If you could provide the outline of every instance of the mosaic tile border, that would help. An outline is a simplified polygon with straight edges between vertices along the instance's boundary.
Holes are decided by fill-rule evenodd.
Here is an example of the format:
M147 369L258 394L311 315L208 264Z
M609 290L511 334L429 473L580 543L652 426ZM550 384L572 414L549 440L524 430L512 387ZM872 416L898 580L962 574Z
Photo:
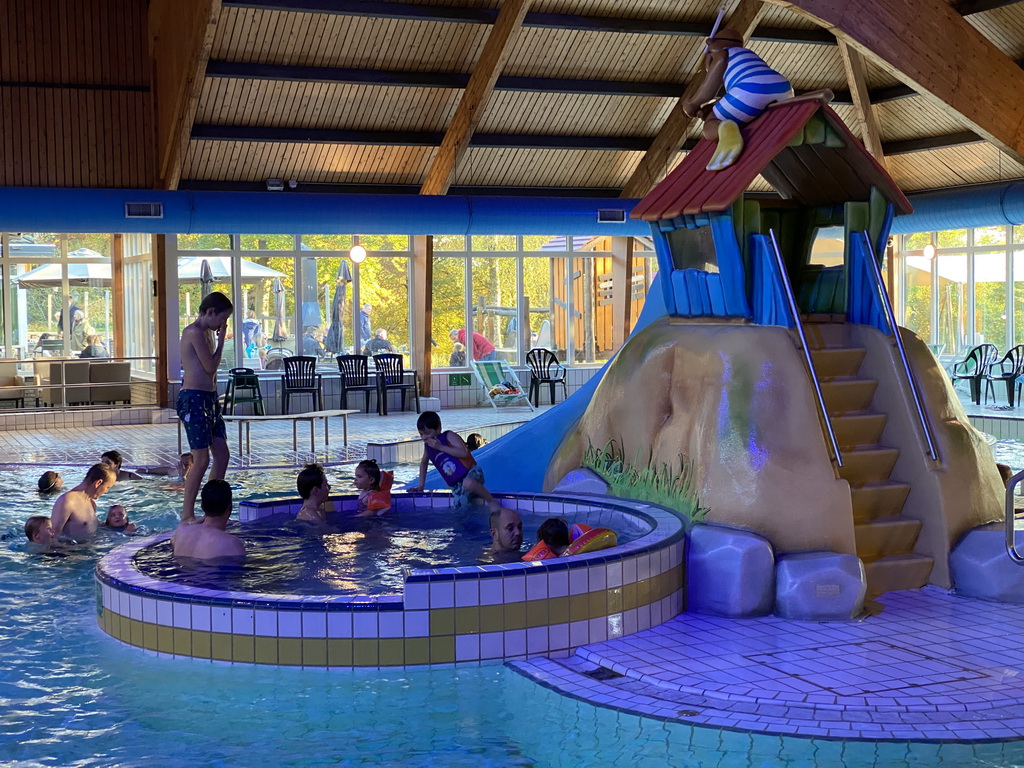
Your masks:
M557 514L592 523L634 527L640 538L620 547L556 561L416 570L408 571L403 595L367 596L264 595L193 588L150 579L133 568L132 559L141 548L170 538L170 532L120 546L103 557L96 569L98 625L120 641L160 653L222 661L319 667L371 667L493 662L544 655L565 657L581 645L625 636L655 626L678 614L683 608L684 523L677 514L659 507L584 497L524 496L502 495L503 503L531 513ZM448 494L397 494L397 510L449 505ZM248 504L251 513L294 513L298 500L273 500ZM337 511L354 510L356 497L334 498Z

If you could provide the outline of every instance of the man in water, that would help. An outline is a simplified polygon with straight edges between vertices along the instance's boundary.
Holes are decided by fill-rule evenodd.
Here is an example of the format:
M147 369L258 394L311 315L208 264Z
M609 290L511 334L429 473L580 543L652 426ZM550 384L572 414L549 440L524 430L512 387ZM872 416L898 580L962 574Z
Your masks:
M230 485L224 479L212 479L202 488L201 507L206 516L199 524L189 524L184 520L172 537L172 542L174 557L193 561L212 562L237 562L245 558L245 546L241 539L225 532L232 508L232 493Z
M491 546L485 555L489 555L488 559L492 562L499 563L518 562L520 558L520 549L522 542L523 530L521 517L516 510L508 508L501 508L491 512L489 520L492 540Z
M210 473L211 479L223 479L229 459L226 431L217 394L216 375L222 357L228 322L233 310L232 302L221 292L211 292L201 303L197 319L183 330L180 349L183 379L176 406L177 413L184 427L193 457L193 467L185 478L182 522L194 520L194 508L199 489L210 463L211 449L213 454L213 467Z
M55 538L67 538L77 541L88 540L94 536L99 526L99 521L96 514L96 501L114 485L117 478L111 466L101 463L91 467L81 483L61 496L54 505L51 514L51 523Z

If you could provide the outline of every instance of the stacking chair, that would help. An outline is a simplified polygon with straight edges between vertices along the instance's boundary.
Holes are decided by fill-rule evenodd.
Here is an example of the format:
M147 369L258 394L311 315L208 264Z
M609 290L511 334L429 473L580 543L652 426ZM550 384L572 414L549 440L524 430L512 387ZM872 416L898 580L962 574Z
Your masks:
M415 401L416 412L420 413L420 405L418 383L414 372L405 372L402 354L383 353L374 356L377 377L378 411L379 415L387 415L387 394L389 390L400 390L402 398L402 410L406 410L406 393L411 390ZM411 375L411 380L406 379L407 373Z
M531 370L530 399L535 406L539 405L539 393L541 384L547 383L550 388L550 395L551 405L555 403L556 384L561 383L563 390L563 397L567 398L566 368L559 362L556 355L550 350L543 348L534 348L529 351L526 359Z
M295 356L284 358L284 372L282 378L282 414L289 414L289 399L292 394L308 394L312 396L315 411L321 410L321 375L315 372L317 358L310 356Z
M996 361L998 351L994 344L981 344L970 350L965 358L953 365L951 378L955 382L959 380L969 380L972 401L977 405L980 405L981 397L981 383L985 376Z
M511 407L517 403L528 408L533 411L534 407L528 396L524 393L515 373L505 360L494 361L473 361L473 367L475 375L483 390L484 396L492 407L497 411L499 402ZM494 392L495 388L504 387L509 384L517 391L513 393Z
M1018 379L1024 371L1024 345L1017 345L1010 349L1002 359L992 364L985 375L985 399L986 403L990 392L995 400L993 381L1003 381L1006 387L1007 401L1010 407L1014 407L1014 386L1019 390L1021 385Z
M341 401L341 409L348 409L348 402L347 398L349 392L364 392L366 412L370 413L370 395L377 390L377 384L371 381L368 371L368 355L341 355L336 358L340 373Z
M245 368L235 368L230 370L224 397L224 412L233 416L235 406L245 403L252 403L256 415L265 415L263 400L258 376L253 369Z

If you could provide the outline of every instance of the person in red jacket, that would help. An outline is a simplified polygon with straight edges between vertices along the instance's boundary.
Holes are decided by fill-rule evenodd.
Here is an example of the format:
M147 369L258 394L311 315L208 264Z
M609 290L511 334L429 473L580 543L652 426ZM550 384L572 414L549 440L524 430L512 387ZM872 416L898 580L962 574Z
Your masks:
M475 332L472 335L473 352L472 353L473 360L480 361L488 361L497 360L495 347L486 337L479 333ZM453 343L457 343L466 344L466 329L452 329L449 335Z

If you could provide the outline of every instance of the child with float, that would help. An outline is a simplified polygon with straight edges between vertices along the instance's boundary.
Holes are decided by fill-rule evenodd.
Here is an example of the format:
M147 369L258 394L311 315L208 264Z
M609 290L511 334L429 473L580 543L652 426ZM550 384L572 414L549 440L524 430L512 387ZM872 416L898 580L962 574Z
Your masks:
M391 471L382 471L375 460L368 459L360 462L357 466L355 472L354 484L360 492L358 501L357 516L364 517L382 516L388 512L392 506L391 495L391 489L395 474Z
M534 561L598 551L617 545L617 533L607 528L601 527L595 528L578 522L571 526L562 518L549 518L542 523L537 533L538 541L523 557L522 561Z

